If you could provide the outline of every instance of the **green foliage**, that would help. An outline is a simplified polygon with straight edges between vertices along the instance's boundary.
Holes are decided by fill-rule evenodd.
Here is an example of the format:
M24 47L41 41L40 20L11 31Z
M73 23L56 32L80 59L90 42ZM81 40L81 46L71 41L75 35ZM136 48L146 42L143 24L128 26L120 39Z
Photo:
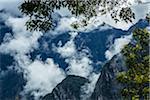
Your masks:
M149 54L149 37L150 33L145 29L137 29L133 34L133 38L135 43L131 43L126 46L123 50L122 52L126 59L126 63L128 70L126 72L122 72L118 74L117 80L125 86L121 93L125 98L133 100L138 100L142 99L146 100L150 99L148 96L150 91L149 84L150 81L149 76L150 75L149 68L150 55Z
M150 12L149 12L146 17L147 20L150 24Z
M79 24L78 23L74 23L70 25L75 29L78 29L79 28Z
M34 30L47 31L54 28L55 25L54 24L52 16L53 14L56 10L60 10L62 8L67 8L72 14L76 16L83 15L87 21L88 20L93 16L97 16L98 13L101 13L102 15L107 13L108 14L117 22L121 20L125 21L126 22L132 22L132 19L133 21L135 15L134 14L131 9L127 6L123 7L120 11L119 8L122 4L127 5L129 4L125 1L127 0L25 0L25 2L21 4L19 8L21 12L25 15L29 16L30 18L26 25L28 30ZM85 25L87 25L86 23ZM100 8L102 9L99 9Z

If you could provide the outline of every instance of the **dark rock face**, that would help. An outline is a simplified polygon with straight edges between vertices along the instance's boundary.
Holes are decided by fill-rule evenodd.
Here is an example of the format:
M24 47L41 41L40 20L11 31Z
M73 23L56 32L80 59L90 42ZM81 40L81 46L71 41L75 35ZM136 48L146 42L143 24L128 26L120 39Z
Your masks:
M122 98L120 92L120 91L123 87L122 85L117 82L116 77L118 73L119 72L127 70L125 66L124 59L121 55L116 55L118 56L114 56L111 60L106 63L102 69L101 74L96 84L94 91L91 96L88 100L121 100ZM89 81L88 80L84 78L77 76L68 76L68 77L61 82L61 83L56 86L52 92L44 97L43 100L81 100L80 95L81 95L81 91L80 90L82 85Z
M68 77L64 79L61 83L56 86L57 87L53 89L52 93L46 95L42 100L80 100L81 90L80 92L81 86L83 86L87 81L88 83L88 80L82 77L70 75L71 76L66 76Z
M122 85L117 82L116 77L118 73L118 72L125 71L126 69L123 58L121 55L116 55L118 56L114 56L109 62L105 64L101 72L101 74L96 84L95 89L90 99L91 100L121 100L121 96L120 91L123 87Z

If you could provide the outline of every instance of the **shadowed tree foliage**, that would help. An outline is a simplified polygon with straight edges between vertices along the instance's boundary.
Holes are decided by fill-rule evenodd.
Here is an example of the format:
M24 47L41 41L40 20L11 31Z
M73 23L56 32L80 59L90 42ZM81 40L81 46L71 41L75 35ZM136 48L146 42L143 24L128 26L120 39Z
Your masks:
M110 14L111 17L117 22L121 20L122 20L128 23L128 22L132 22L132 21L135 17L135 16L130 7L128 7L129 3L127 3L127 0L25 0L24 3L21 4L19 8L21 12L25 15L29 16L31 18L27 21L26 25L28 30L34 30L47 31L54 28L55 24L54 24L52 16L55 12L56 10L60 10L62 8L67 8L72 14L76 16L83 15L86 19L87 20L92 17L95 16L100 13L101 14ZM126 5L125 6L120 9L121 4L122 5Z
M150 12L149 12L146 17L147 20L150 24Z
M149 63L150 59L149 50L149 45L150 39L149 37L150 33L145 29L137 29L133 34L134 43L131 43L126 46L123 50L123 54L126 58L126 63L128 70L129 71L119 73L118 78L117 78L119 82L121 82L125 86L123 90L122 88L122 95L126 98L124 99L131 100L148 100L150 99L149 96L150 89L149 86L150 79L149 78L150 73L149 70Z

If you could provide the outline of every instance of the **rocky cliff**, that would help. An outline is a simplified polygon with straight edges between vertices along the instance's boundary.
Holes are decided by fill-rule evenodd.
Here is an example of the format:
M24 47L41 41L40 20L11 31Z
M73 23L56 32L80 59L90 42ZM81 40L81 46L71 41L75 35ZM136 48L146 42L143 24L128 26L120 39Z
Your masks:
M69 76L62 81L61 83L56 86L57 87L53 89L52 93L46 95L42 100L80 100L81 91L80 90L81 86L83 86L87 81L88 83L88 80L82 77L70 75L71 76Z
M116 77L119 72L126 70L126 69L123 58L121 55L116 55L118 56L114 56L109 62L105 64L101 72L101 74L96 84L95 89L90 99L91 100L120 100L121 98L121 96L120 91L123 86L117 82Z
M116 55L118 56L115 56L103 66L100 77L99 78L96 84L94 91L89 99L90 100L120 100L121 98L120 90L123 86L117 82L116 77L119 71L120 72L126 70L126 69L123 58L121 55ZM44 97L43 100L82 100L80 99L81 91L81 86L85 84L88 80L84 78L77 76L68 76L68 77L61 82L61 83L56 86L52 92Z

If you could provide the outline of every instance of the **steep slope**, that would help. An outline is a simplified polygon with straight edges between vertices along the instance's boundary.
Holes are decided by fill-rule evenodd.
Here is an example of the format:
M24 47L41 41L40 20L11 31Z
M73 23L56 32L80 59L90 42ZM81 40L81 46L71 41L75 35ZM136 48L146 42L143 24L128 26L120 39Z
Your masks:
M96 84L95 89L90 99L91 100L119 100L121 99L121 95L119 93L120 90L123 86L117 82L116 77L119 71L120 72L126 70L126 69L123 58L121 55L117 55L115 56L107 63L106 63L102 69L101 74Z
M70 75L71 76L67 76L67 78L66 78L59 84L53 89L52 93L46 95L42 100L80 100L81 91L80 90L81 86L83 86L87 81L88 83L88 80L82 77Z
M118 73L119 72L127 70L125 66L123 58L120 53L120 55L118 55L114 56L111 60L106 63L102 69L101 74L96 84L94 92L93 91L91 98L90 96L89 100L120 100L121 98L121 94L118 93L123 86L117 82L116 77ZM88 80L82 77L76 76L68 76L68 77L61 82L61 83L56 86L52 92L52 93L46 95L42 100L81 100L80 95L81 95L81 91L80 90L81 86L85 84Z

